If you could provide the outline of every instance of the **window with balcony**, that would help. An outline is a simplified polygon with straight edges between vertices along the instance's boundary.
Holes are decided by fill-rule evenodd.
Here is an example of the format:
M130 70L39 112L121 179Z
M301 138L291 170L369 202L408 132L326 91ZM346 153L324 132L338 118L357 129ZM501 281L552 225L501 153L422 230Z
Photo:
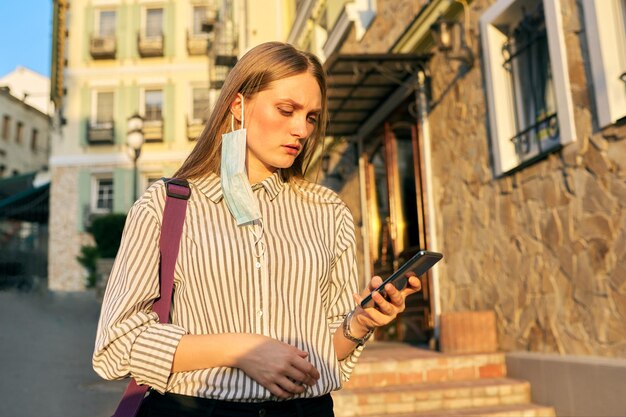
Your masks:
M164 50L164 33L163 27L164 9L162 8L147 8L145 11L144 25L143 30L139 35L139 52L142 57L156 57L163 56Z
M485 61L485 72L490 131L495 174L501 175L526 166L569 143L575 141L575 130L573 120L573 110L570 92L559 0L498 0L481 17L482 44Z
M605 127L614 123L626 116L626 0L584 0L583 5L585 17L585 31L589 45L589 57L590 61L598 123L600 127Z
M92 35L90 45L90 53L94 59L114 59L116 55L116 39L115 35L116 29L116 10L101 10L96 12L96 28L94 35Z
M207 6L194 6L192 10L192 26L187 36L187 47L189 55L205 55L208 53L209 37L211 36L208 31L212 31L214 27L216 19L216 14L215 10Z
M88 129L88 144L113 144L114 140L114 92L110 91L97 91L93 93L92 102L92 114Z
M210 103L210 90L206 87L197 87L192 89L192 114L190 119L188 119L187 126L187 136L189 140L195 140L201 133L208 118Z
M159 142L163 140L163 117L162 113L163 105L163 90L159 89L148 89L144 91L144 136L146 142Z
M113 178L110 176L94 176L92 182L92 187L91 210L92 213L97 213L102 214L111 213L113 209L113 199L114 195Z

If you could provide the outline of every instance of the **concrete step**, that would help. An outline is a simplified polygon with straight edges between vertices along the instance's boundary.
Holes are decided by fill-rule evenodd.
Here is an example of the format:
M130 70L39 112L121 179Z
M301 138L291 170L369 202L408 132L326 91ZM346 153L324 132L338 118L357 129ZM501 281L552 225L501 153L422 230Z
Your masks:
M511 405L507 405L487 407L478 407L450 410L444 410L436 412L419 412L396 414L378 414L371 417L556 417L555 411L552 407L548 407L531 404L515 404Z
M457 354L445 354L398 343L376 342L369 344L364 351L350 379L344 388L375 387L431 382L459 381L486 378L497 378L506 376L505 357L503 353Z
M337 417L365 416L373 416L390 414L411 413L439 412L443 410L455 410L476 407L482 407L530 403L530 386L528 382L505 378L490 379L481 379L396 385L383 387L369 387L345 388L332 394L335 405L335 413Z

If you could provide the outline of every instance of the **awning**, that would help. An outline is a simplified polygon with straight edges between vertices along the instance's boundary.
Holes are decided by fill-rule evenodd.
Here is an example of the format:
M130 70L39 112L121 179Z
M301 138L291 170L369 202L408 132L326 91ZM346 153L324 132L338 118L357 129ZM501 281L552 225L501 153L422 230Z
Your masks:
M49 212L49 194L50 182L40 185L34 185L35 181L36 173L33 173L0 179L0 220L17 220L40 223L47 223Z
M334 136L347 136L354 135L359 128L376 109L404 83L420 69L424 67L429 57L412 54L389 54L337 54L329 58L324 64L328 77L328 98L329 122L327 134Z

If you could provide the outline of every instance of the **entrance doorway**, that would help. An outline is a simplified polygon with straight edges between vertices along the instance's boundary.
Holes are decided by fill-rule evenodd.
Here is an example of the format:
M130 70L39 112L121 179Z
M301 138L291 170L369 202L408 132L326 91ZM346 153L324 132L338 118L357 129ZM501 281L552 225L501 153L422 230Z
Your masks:
M416 124L406 121L413 119L409 116L396 121L388 120L366 149L364 169L366 192L368 239L368 247L371 271L375 275L379 275L384 279L419 250L428 249L427 220L424 170L422 146ZM420 345L430 344L433 335L434 321L432 316L431 295L431 278L429 272L421 277L422 291L407 298L406 310L390 325L377 330L377 340L391 340Z

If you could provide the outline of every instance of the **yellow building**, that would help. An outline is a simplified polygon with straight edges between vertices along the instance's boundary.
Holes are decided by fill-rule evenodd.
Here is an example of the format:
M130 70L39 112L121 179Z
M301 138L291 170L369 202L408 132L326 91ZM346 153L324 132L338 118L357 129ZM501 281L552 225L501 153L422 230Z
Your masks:
M212 103L229 68L250 45L279 37L284 24L282 1L261 4L251 1L186 0L172 1L116 0L59 0L54 2L54 22L52 76L52 97L57 110L50 163L52 177L49 267L49 288L53 290L84 290L86 273L76 260L82 245L92 244L86 229L94 217L108 213L125 213L145 187L158 178L171 175L193 147L195 138L200 134ZM127 145L128 121L134 114L143 117L143 142L139 152ZM250 24L245 17L248 12L259 18L258 25Z

